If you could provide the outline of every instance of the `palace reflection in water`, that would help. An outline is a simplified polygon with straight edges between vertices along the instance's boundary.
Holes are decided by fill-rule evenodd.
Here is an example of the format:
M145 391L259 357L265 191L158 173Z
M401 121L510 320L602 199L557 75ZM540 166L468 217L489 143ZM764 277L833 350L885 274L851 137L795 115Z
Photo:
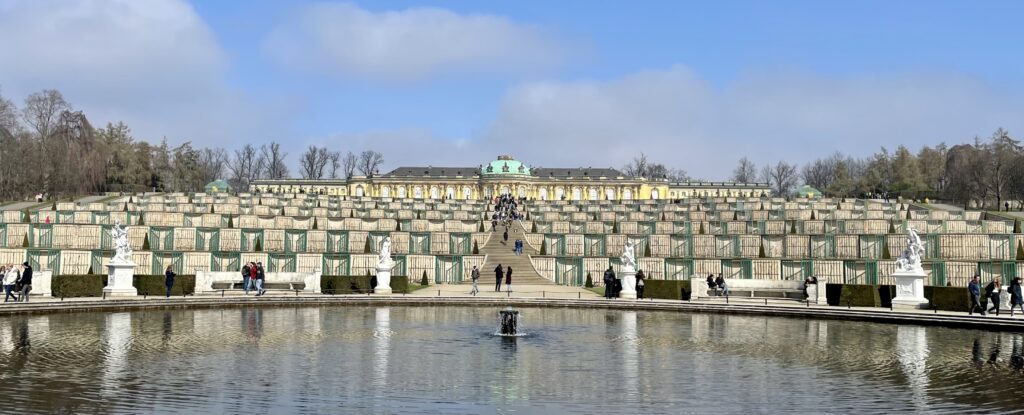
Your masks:
M536 413L709 412L725 406L737 411L924 411L958 413L1016 409L1021 399L1024 338L1018 334L847 322L744 316L603 310L522 309L529 336L512 340L494 336L498 308L419 307L301 307L65 314L0 318L0 376L10 406L36 412L123 412L181 411L202 413L249 412L382 412L463 413L525 411Z

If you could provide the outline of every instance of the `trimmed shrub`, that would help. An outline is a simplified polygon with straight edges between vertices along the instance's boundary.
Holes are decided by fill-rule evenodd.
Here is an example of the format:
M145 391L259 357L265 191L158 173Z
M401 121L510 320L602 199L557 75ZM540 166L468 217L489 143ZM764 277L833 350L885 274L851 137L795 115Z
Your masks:
M472 253L475 255L479 254L478 242L475 239L473 243Z
M227 227L230 228L234 228L233 217L234 216L229 216L228 224Z
M816 220L816 215L814 210L811 210L810 220Z
M532 222L531 227L531 233L537 233L537 226L536 222Z
M548 255L547 254L546 241L545 239L543 242L542 240L542 245L540 250L539 255L544 256Z
M1014 233L1018 234L1022 233L1021 225L1021 221L1019 219L1015 219L1014 223L1013 232Z
M883 240L883 246L882 259L890 260L892 258L891 254L887 241Z
M22 245L23 248L28 248L30 245L28 234L25 234L23 238Z
M895 234L896 232L895 226L893 221L891 219L889 222L889 228L888 233L891 234Z
M1016 253L1016 260L1019 261L1024 261L1024 244L1022 244L1023 243L1019 241Z
M646 279L644 287L644 297L649 298L679 300L688 299L691 292L691 285L689 280L660 280ZM685 298L683 293L684 289L686 293Z
M318 228L318 224L317 219L315 216L313 219L312 228L313 230L317 230Z
M698 234L702 234L701 235L705 234L705 230L703 222L700 222L699 225Z
M965 287L948 287L924 286L924 296L929 300L931 307L945 311L955 311L968 312L970 307L970 291Z
M144 217L145 215L144 213L140 213L137 225L141 226L145 225Z
M796 220L793 220L791 223L790 234L795 234L797 233L796 224Z
M613 224L612 233L614 234L618 234L619 232L619 228L618 223L616 220Z
M587 288L593 288L594 286L591 274L589 271L586 276L584 287Z
M133 285L138 291L139 295L162 296L166 295L165 275L135 275L133 278ZM195 289L195 275L176 275L174 285L171 292L172 296L194 295Z
M52 277L51 284L52 296L61 298L84 297L97 297L102 296L102 291L106 283L106 276L102 275L58 275Z
M840 306L873 307L882 307L882 302L878 285L842 284L838 305Z
M365 240L364 249L364 253L372 253L372 248L369 237L368 236Z
M645 244L643 256L646 257L651 257L652 255L650 245L648 242L647 244Z
M420 284L422 286L428 286L429 284L428 275L427 277L427 272L424 270L421 277Z
M128 212L128 204L129 203L125 202L123 207L123 211L126 212Z
M257 252L262 252L263 248L262 247L262 243L260 238L256 238L255 240L254 247L254 251Z
M482 232L481 233L486 231L485 229L484 221L481 221L480 224L478 231L478 232Z
M144 251L149 251L151 250L151 246L149 238L148 233L144 235L144 239L142 247L143 252Z
M759 249L758 257L761 258L766 258L766 255L764 245L762 240Z
M54 201L51 206L51 210L55 211L57 210L57 206L55 201Z
M738 219L738 213L737 211L733 211L733 221L737 221ZM812 213L812 218L811 218L813 221L813 210Z
M31 216L27 208L23 210L22 221L24 223L30 223L31 221Z

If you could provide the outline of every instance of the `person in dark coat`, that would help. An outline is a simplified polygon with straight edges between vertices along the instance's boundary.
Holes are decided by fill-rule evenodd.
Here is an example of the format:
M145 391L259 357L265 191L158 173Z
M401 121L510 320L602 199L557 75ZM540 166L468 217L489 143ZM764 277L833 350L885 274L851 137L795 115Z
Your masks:
M717 277L714 281L715 285L716 292L720 292L727 296L728 296L727 288L726 283L721 273L719 273Z
M506 224L503 234L503 241L502 243L507 245L508 237L509 239L508 231L508 227Z
M173 287L176 274L173 271L171 266L167 266L165 272L166 299L171 296L171 292Z
M709 274L706 280L709 289L716 289L717 285L713 274Z
M21 287L21 291L19 301L28 302L29 300L29 294L31 290L32 286L33 269L27 261L22 264L23 268L20 279L19 278L18 283Z
M985 288L986 299L989 299L992 305L988 311L993 312L998 316L1000 307L1001 282L995 277Z
M610 265L604 274L603 280L605 288L605 298L612 299L613 290L613 286L615 278L615 274L613 269Z
M262 287L264 287L265 277L265 273L264 268L261 262L257 262L256 269L257 267L256 278L256 282L255 284L257 292L256 296L262 296L267 291Z
M1009 288L1010 301L1011 309L1011 318L1014 314L1015 308L1020 308L1023 314L1024 312L1024 295L1022 295L1021 280L1022 278L1018 277L1013 279Z
M509 267L508 265L505 275L505 285L506 283L507 292L511 293L512 276L513 270L510 265Z
M249 291L250 277L251 272L250 265L252 263L246 263L243 267L241 271L243 279L243 288L246 296Z
M980 311L981 315L986 315L986 309L981 305L980 300L981 296L980 283L980 277L976 274L971 280L968 286L969 291L971 296L971 305L969 311L969 315L973 315L973 313L976 309Z
M495 292L500 292L501 286L503 280L504 274L504 270L501 264L498 264L495 270L496 279Z
M645 284L645 275L642 270L638 270L636 276L635 290L637 294L637 299L643 299L644 288Z

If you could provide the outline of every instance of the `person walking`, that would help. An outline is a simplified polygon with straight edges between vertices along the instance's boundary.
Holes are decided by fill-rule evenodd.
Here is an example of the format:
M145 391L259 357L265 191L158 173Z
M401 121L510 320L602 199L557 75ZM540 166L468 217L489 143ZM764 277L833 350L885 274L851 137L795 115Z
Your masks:
M605 271L603 279L605 289L604 292L604 297L611 300L613 292L613 284L615 280L615 274L613 269L610 265L606 271Z
M173 287L176 274L173 271L170 265L166 267L165 274L166 298L168 298L171 296L171 292Z
M512 292L511 288L512 282L512 274L513 270L511 266L508 266L505 275L505 281L507 292L510 293Z
M495 269L496 283L495 288L495 292L500 292L501 288L501 284L504 276L503 266L499 263Z
M638 270L636 276L635 290L637 294L637 299L643 299L644 297L643 295L644 291L645 281L644 283L645 275L642 270Z
M1008 290L1010 297L1011 312L1010 316L1013 317L1015 309L1019 307L1024 314L1024 295L1022 295L1021 283L1021 279L1022 278L1018 277L1013 279L1010 286Z
M2 282L5 295L5 303L12 299L16 302L18 301L18 297L14 294L16 283L20 275L16 267L12 264L3 268L4 272L2 278Z
M257 269L255 286L257 292L256 296L262 296L265 292L264 286L265 274L263 266L261 262L257 262L256 269Z
M508 231L508 226L506 223L505 226L503 234L503 244L507 245L507 242L509 238Z
M29 300L29 294L31 290L32 286L33 269L27 261L22 264L23 269L21 276L16 284L21 284L21 291L19 301L28 302Z
M985 288L986 297L990 300L992 305L987 312L991 312L990 313L994 311L995 315L999 315L1000 304L1001 284L998 278L994 278Z
M251 275L251 268L252 262L245 264L242 269L241 272L243 279L243 289L246 296L249 292L249 287Z
M980 284L980 277L976 275L972 277L968 287L971 297L971 305L969 311L969 315L973 315L974 310L976 309L980 310L981 315L986 315L986 309L981 306L980 299L981 295Z
M479 270L475 264L472 268L471 273L472 286L471 290L470 295L476 296L478 293L478 285L477 285L480 274Z

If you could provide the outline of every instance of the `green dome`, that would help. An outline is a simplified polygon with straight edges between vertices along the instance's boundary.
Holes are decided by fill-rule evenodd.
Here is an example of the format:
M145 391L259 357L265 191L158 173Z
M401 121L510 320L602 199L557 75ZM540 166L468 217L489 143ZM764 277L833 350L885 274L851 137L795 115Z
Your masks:
M207 184L204 188L206 193L229 192L232 190L229 184L223 180L218 179L214 181Z
M519 161L515 160L510 156L499 156L498 159L482 166L480 174L483 176L496 176L503 175L526 176L530 176L530 169Z

